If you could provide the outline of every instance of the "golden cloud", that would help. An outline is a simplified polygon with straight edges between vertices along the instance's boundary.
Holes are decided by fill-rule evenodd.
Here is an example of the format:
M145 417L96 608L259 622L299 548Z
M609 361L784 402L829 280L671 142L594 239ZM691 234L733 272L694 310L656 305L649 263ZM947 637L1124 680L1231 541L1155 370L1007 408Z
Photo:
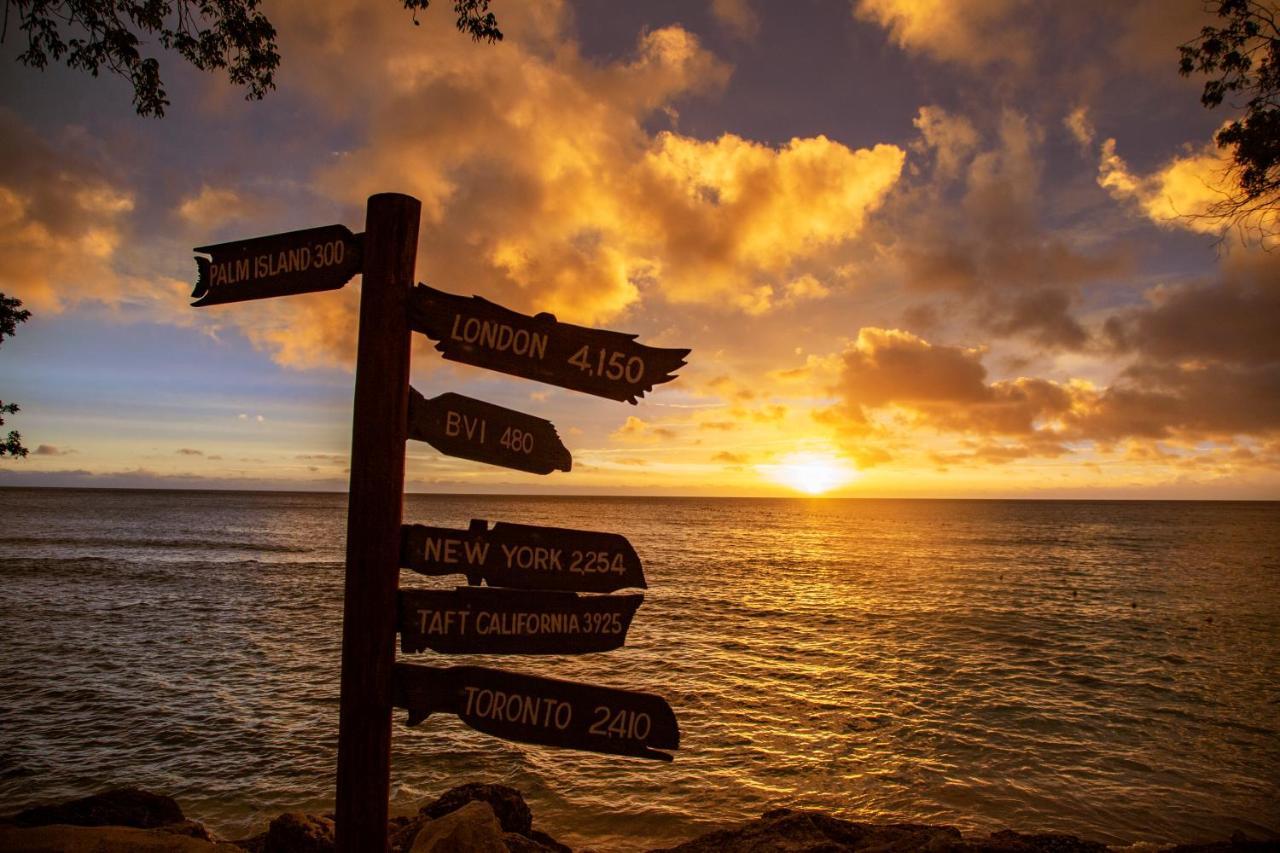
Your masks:
M843 355L844 367L834 391L842 401L837 406L817 412L818 421L834 427L852 450L876 449L876 441L922 429L974 438L979 442L963 453L935 454L934 462L953 464L961 461L993 463L1034 456L1057 457L1083 446L1107 448L1125 441L1230 441L1241 434L1267 439L1280 433L1280 362L1268 355L1260 363L1234 364L1191 362L1172 364L1141 360L1127 367L1112 385L1100 388L1079 379L1062 382L1029 376L989 381L981 349L936 345L902 330L862 328L855 343Z
M711 9L713 16L719 21L738 39L748 41L754 39L758 33L760 25L759 17L748 0L712 0Z
M424 59L420 50L386 62L395 79L370 88L383 94L371 108L369 139L320 177L328 192L355 205L370 193L393 187L423 199L422 276L443 287L485 293L525 310L547 310L569 321L595 323L616 316L648 293L677 302L735 306L746 313L762 313L777 301L820 298L827 288L801 266L817 252L852 239L897 179L905 154L892 145L857 151L822 136L795 140L776 148L728 134L707 142L666 130L653 136L642 123L677 97L713 90L726 81L730 70L680 26L644 33L630 58L602 65L584 60L564 33L541 31L534 45L525 44L518 15L508 39L495 51L457 41ZM548 37L557 45L554 51L542 50Z
M1264 249L1280 245L1280 211L1264 208L1246 211L1238 218L1223 214L1224 208L1229 211L1231 199L1240 193L1231 153L1211 142L1198 147L1189 145L1183 153L1173 157L1151 174L1141 175L1133 172L1118 153L1116 139L1108 138L1100 148L1097 183L1116 199L1133 205L1152 222L1164 228L1181 228L1204 234L1219 235L1233 227L1239 229L1242 235L1257 236Z
M1163 0L1133 0L1124 4L1105 0L1081 0L1068 4L1038 4L1028 0L854 0L853 16L883 27L901 48L985 73L1001 65L1023 80L1037 80L1043 86L1043 77L1028 75L1026 69L1046 56L1045 42L1068 40L1087 49L1077 54L1079 64L1059 69L1072 79L1072 85L1098 85L1095 72L1102 63L1122 63L1129 67L1166 72L1171 69L1170 49L1214 19L1211 10L1194 3L1176 4ZM1060 63L1064 56L1055 52L1053 60Z
M656 426L635 416L628 416L624 424L615 431L611 437L616 441L631 443L648 443L664 439L670 439L676 437L676 432L668 427Z
M1028 0L859 0L854 6L854 15L860 19L873 22L885 28L900 47L925 53L936 59L979 67L1006 61L1022 68L1033 58L1033 46L1028 25L1029 15L1023 14L1029 4Z
M86 297L109 303L118 300L136 284L115 271L113 264L126 232L128 217L134 206L134 195L106 178L100 165L78 154L74 138L57 147L38 137L13 113L0 109L0 291L23 299L29 308L39 311L58 311L67 304Z
M263 206L256 197L249 197L229 187L215 187L204 183L199 191L181 199L176 208L176 214L188 225L198 226L203 233L211 233L231 222L254 217L260 214Z
M1230 160L1211 143L1173 158L1151 175L1142 176L1132 172L1117 152L1117 141L1110 137L1101 145L1097 183L1118 200L1134 203L1143 214L1158 225L1168 228L1184 228L1202 233L1219 234L1225 225L1221 219L1210 216L1212 207L1228 197Z

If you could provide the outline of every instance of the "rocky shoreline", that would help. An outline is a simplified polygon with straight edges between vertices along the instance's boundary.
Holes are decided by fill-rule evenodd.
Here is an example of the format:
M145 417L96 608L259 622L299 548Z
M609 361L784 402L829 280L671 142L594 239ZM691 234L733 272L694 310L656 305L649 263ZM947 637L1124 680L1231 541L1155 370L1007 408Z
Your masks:
M200 823L186 817L174 799L138 789L122 788L59 804L33 807L0 820L0 850L16 853L113 853L120 851L152 851L156 853L327 853L334 850L334 825L331 817L288 812L275 818L263 833L241 840L219 839ZM842 851L905 853L1106 853L1108 846L1064 834L1003 831L984 836L965 836L951 826L916 824L875 824L852 822L816 811L777 809L752 820L706 834L655 853L836 853ZM573 849L534 827L532 813L519 791L508 786L472 783L456 787L421 808L415 816L393 818L387 828L390 853L571 853ZM1259 853L1280 850L1280 842L1249 840L1237 834L1233 839L1145 849L1162 853Z

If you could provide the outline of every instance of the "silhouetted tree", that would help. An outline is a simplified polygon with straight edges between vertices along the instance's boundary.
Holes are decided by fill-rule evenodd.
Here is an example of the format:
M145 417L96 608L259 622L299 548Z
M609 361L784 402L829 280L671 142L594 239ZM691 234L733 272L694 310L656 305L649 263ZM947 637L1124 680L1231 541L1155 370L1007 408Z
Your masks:
M17 324L24 322L30 317L30 311L21 309L22 302L18 299L5 297L0 291L0 344L6 336L12 337L15 333ZM6 439L0 439L0 457L6 456L25 457L29 452L21 443L21 435L16 431L10 430ZM20 410L17 404L0 402L0 426L4 425L3 415L14 414Z
M1180 46L1180 73L1186 77L1196 72L1209 75L1201 96L1202 105L1212 110L1231 98L1231 105L1243 110L1243 115L1226 124L1215 136L1219 148L1230 149L1233 163L1230 178L1239 191L1232 191L1208 213L1240 226L1262 229L1265 237L1280 228L1280 115L1280 5L1256 0L1214 0L1205 4L1206 10L1218 14L1220 26L1205 26L1198 37Z
M200 70L225 70L231 82L246 88L246 99L261 99L274 85L274 74L280 63L275 28L258 9L259 0L6 0L1 42L7 35L11 10L16 10L19 29L26 34L27 46L17 60L37 70L64 59L67 66L97 76L103 69L129 79L134 89L133 103L139 115L160 117L170 103L162 84L158 59L142 54L144 39L154 39L162 49L174 50ZM490 0L454 0L457 27L475 40L499 41L502 37L495 17L488 9ZM426 10L432 0L403 0L404 7L413 12L415 26L417 10Z

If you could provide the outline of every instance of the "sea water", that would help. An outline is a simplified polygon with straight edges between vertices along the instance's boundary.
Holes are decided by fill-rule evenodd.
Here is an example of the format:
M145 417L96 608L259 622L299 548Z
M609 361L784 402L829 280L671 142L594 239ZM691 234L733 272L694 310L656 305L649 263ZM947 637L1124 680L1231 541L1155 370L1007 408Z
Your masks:
M540 827L571 844L626 850L666 845L776 807L820 808L852 820L948 823L970 832L1008 828L1067 832L1114 844L1280 835L1280 503L679 499L407 496L404 521L463 528L472 518L623 533L643 559L649 586L622 650L572 657L413 655L424 664L472 663L659 693L674 706L682 745L671 765L497 740L440 715L410 730L398 711L393 726L391 812L405 815L454 784L499 781L524 791ZM187 813L228 838L253 834L280 811L331 811L336 750L345 496L326 494L0 489L0 813L125 784L174 795ZM462 578L428 579L404 571L402 586L450 586Z

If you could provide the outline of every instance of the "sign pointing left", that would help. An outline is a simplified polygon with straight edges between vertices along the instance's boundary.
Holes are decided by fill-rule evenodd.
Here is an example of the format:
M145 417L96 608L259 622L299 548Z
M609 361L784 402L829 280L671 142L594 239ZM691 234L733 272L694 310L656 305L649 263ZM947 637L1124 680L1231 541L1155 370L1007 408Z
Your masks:
M345 226L338 224L195 248L195 252L209 254L210 258L197 257L198 279L192 295L194 307L198 307L342 288L356 273L362 272L363 234L354 234Z

